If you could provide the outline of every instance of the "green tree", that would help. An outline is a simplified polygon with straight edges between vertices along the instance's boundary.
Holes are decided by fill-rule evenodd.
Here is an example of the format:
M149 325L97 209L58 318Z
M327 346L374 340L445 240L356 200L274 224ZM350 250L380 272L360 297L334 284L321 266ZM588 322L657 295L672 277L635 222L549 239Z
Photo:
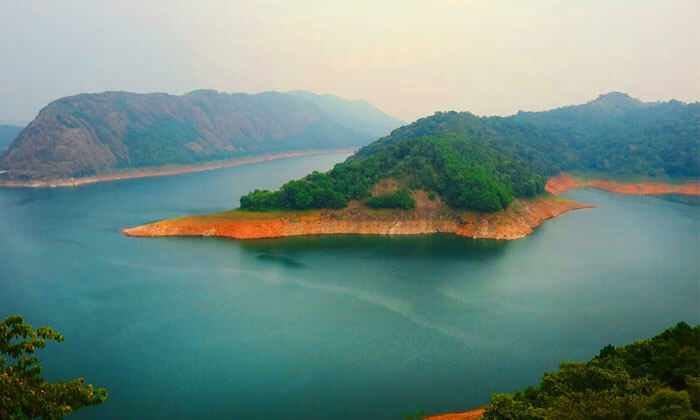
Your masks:
M533 419L530 413L531 407L526 403L513 399L510 395L504 394L493 394L491 403L486 408L484 412L484 419L489 420L529 420Z
M700 405L700 326L692 327L682 322L652 338L621 347L606 346L600 351L599 355L588 362L561 362L559 371L545 373L539 387L530 387L513 395L494 395L490 404L485 409L485 419L624 420L677 419L700 420L698 409Z
M103 388L95 388L89 384L85 385L83 377L67 382L49 383L40 375L42 368L38 363L38 358L31 356L35 350L46 347L46 340L63 341L64 336L47 327L43 327L33 330L31 325L24 323L23 316L12 315L0 322L0 353L10 359L0 356L0 418L11 420L42 418L47 419L61 419L82 407L102 404L107 397L107 391Z
M669 389L663 389L650 398L649 400L635 418L637 420L700 420L700 414L692 410L691 404L688 393L684 391L676 391Z

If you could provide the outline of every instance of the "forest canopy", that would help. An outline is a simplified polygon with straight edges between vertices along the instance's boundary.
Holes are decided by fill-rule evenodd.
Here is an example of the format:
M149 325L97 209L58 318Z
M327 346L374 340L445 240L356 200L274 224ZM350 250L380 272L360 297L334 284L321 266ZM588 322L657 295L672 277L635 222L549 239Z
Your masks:
M288 182L278 191L254 191L241 198L241 208L253 210L284 209L344 208L349 200L368 200L374 183L390 177L398 178L409 190L422 189L436 192L452 208L480 211L496 211L506 208L514 199L534 196L543 193L546 178L564 171L579 170L597 171L617 175L700 177L700 103L686 104L675 101L660 103L643 103L622 93L610 93L586 104L537 113L521 112L510 117L479 117L467 112L440 112L395 130L389 135L363 148L327 173L316 172L301 179Z
M254 210L281 209L341 208L346 206L348 201L369 199L371 188L379 181L389 177L400 179L410 190L420 189L437 192L449 205L455 208L482 211L496 211L506 208L515 197L528 197L543 192L545 179L526 163L519 159L494 152L465 138L448 138L423 137L418 139L409 139L379 148L366 155L353 157L337 165L327 173L315 172L301 179L288 182L275 192L257 190L241 197L241 208ZM399 205L387 198L371 198L367 204L375 208L411 208L413 205Z

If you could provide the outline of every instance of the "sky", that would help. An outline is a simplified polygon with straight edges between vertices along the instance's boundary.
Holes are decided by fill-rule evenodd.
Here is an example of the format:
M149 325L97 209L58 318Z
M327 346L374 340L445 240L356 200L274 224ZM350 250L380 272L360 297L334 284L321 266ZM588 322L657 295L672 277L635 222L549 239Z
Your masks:
M78 93L117 90L179 94L204 88L228 92L247 92L305 90L367 100L390 114L409 122L440 110L470 111L480 115L508 115L521 110L540 110L586 102L608 91L622 91L645 101L677 99L686 102L700 101L700 0L602 0L522 1L480 0L268 1L90 0L0 0L0 121L30 121L50 100Z

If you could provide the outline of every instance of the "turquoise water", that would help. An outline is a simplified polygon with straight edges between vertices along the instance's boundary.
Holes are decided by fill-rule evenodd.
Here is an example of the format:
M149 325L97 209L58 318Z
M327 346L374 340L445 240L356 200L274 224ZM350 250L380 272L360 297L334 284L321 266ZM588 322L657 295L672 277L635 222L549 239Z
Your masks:
M111 391L105 405L77 413L72 419L174 418L399 419L422 410L431 413L470 409L487 402L491 392L508 392L537 382L544 370L555 369L560 360L588 359L607 343L619 345L656 334L679 320L699 323L700 202L694 198L625 196L585 189L568 192L567 197L597 205L596 209L575 211L548 222L529 237L515 242L478 241L447 235L404 237L325 236L242 242L221 239L179 238L136 239L123 237L117 229L180 215L218 211L236 206L238 196L254 188L273 188L292 177L331 167L344 154L287 159L202 173L89 185L71 189L0 189L0 316L19 312L35 325L51 325L66 335L66 341L41 352L47 378L70 379L80 376Z

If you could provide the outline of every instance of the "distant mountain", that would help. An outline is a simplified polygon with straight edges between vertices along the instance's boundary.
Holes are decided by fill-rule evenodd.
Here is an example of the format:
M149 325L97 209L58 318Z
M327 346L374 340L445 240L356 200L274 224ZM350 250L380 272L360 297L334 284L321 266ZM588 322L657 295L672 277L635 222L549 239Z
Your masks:
M521 159L536 168L540 174L549 176L568 170L584 170L605 172L615 175L630 175L688 177L700 177L700 103L685 103L676 101L644 103L623 93L614 92L602 95L586 104L570 106L542 112L520 112L510 117L479 117L468 112L442 112L399 128L390 135L360 150L357 155L365 155L384 145L423 136L465 138L472 142Z
M353 128L366 133L375 138L389 134L394 129L405 123L403 121L387 115L377 108L365 100L361 100L349 101L334 95L317 95L311 92L305 91L291 91L286 93L288 94L310 102L327 111L330 117L336 122L349 128Z
M6 170L5 180L49 180L89 176L120 170L171 165L193 164L237 157L298 150L344 148L361 146L382 135L386 135L401 123L364 101L349 101L331 95L319 96L309 92L266 92L252 95L239 93L227 94L209 90L199 90L180 96L159 93L141 94L122 92L107 92L95 94L83 94L59 99L47 105L0 156L0 170Z
M510 118L515 122L531 124L541 130L546 130L551 139L566 144L568 151L561 150L566 156L548 151L554 159L571 160L564 169L580 169L607 172L613 174L630 175L700 177L700 102L686 104L676 100L665 102L643 102L624 93L611 92L583 105L565 107L545 112L521 112Z
M18 135L22 131L23 127L19 126L9 125L0 125L0 152L7 148L10 144Z

